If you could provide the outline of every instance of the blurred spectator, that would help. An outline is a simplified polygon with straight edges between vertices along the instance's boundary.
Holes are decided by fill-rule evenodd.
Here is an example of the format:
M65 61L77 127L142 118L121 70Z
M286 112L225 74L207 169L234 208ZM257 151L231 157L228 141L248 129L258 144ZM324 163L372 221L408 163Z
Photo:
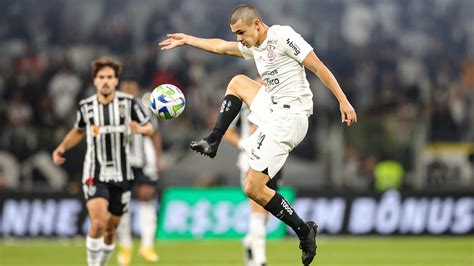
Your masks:
M374 174L375 188L377 192L382 192L390 189L401 190L404 175L404 171L402 166L399 162L392 160L385 160L377 163L374 170Z
M283 0L274 0L270 6L254 0L250 0L268 17L272 18L271 24L289 24L305 35L334 73L354 104L359 116L359 123L352 129L339 129L339 112L327 97L330 93L320 82L310 80L315 98L315 113L304 144L297 152L302 157L328 165L344 160L348 162L341 174L331 169L323 175L334 178L341 177L343 186L356 190L367 190L373 187L375 165L381 163L386 154L391 154L410 178L420 166L419 158L423 145L432 141L474 142L474 31L472 25L473 1L430 1L428 9L427 1L329 1L302 0L290 3ZM187 153L186 141L196 132L196 125L213 119L210 115L216 109L225 88L225 81L239 73L246 73L249 66L242 60L215 57L211 54L197 54L189 47L163 56L156 43L170 32L188 32L201 37L216 36L231 40L235 38L225 23L215 24L226 19L226 15L239 1L230 0L219 6L210 0L198 1L172 0L158 1L137 0L132 2L121 0L104 0L80 2L51 0L47 1L1 1L0 34L0 147L15 157L21 166L28 159L28 167L41 160L41 153L50 149L54 138L73 122L75 116L72 112L79 96L87 95L87 88L82 88L90 76L88 65L91 58L100 55L114 55L126 63L125 72L139 79L139 83L150 89L161 83L173 83L186 92L187 112L178 120L164 124L164 144L178 154ZM80 177L81 166L71 162L66 167L72 178ZM32 174L41 176L50 169L37 169ZM336 130L343 130L342 137L328 136ZM340 142L349 145L346 150L340 149Z
M0 191L3 189L11 189L9 190L19 189L20 183L20 168L18 163L15 157L11 154L7 152L0 150Z
M81 88L81 82L78 76L73 71L71 66L69 62L64 61L59 70L51 79L48 86L48 93L52 100L52 104L54 112L55 117L61 120L65 120L66 119L74 121L75 117L73 113L77 104L77 100L76 99Z

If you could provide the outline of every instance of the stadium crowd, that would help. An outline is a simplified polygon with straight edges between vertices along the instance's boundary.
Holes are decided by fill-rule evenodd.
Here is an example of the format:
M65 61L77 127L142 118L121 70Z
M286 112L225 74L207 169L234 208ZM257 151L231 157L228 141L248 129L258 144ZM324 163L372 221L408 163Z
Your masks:
M359 114L357 127L345 129L339 125L339 111L328 90L316 79L310 79L315 99L315 110L307 137L294 154L310 164L325 164L325 174L333 179L331 187L365 191L378 188L373 179L381 162L395 162L393 166L406 181L416 173L420 150L427 142L444 141L465 143L474 140L474 2L469 0L376 1L308 0L289 1L279 0L270 5L264 1L249 1L262 11L269 24L288 24L303 34L334 73ZM161 124L165 152L172 149L186 150L188 141L203 123L212 124L212 115L220 102L227 81L239 72L255 76L254 67L243 60L217 57L184 47L171 53L160 53L158 43L168 32L185 32L202 37L217 36L231 40L235 38L225 23L215 23L229 20L226 16L239 1L233 0L216 6L212 0L194 1L177 0L149 1L102 0L70 1L0 1L0 3L0 100L0 188L30 190L42 187L33 185L39 180L49 189L61 190L80 178L85 147L72 152L64 168L53 166L49 154L74 122L78 101L91 92L89 62L99 55L113 55L125 65L124 77L137 79L146 91L159 84L172 83L181 88L187 97L187 109L183 118ZM411 183L403 180L399 187L409 189Z

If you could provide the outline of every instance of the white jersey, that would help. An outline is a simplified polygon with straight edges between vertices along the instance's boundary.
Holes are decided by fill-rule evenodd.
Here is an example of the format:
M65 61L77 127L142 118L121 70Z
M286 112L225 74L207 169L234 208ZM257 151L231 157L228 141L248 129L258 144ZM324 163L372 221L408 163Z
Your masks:
M289 112L311 115L313 111L312 93L309 87L309 82L307 81L304 67L302 63L306 57L313 49L304 39L289 26L274 25L269 27L266 38L260 46L248 48L244 46L239 42L238 47L243 57L248 60L254 59L259 73L262 78L266 82L265 89L271 98L272 103L282 107L288 108Z

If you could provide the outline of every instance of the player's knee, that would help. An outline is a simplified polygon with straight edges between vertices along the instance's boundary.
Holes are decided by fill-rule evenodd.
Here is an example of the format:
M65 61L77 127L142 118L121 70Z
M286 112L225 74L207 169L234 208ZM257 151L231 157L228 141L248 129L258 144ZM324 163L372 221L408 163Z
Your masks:
M252 199L256 201L258 201L259 195L260 195L259 190L259 188L255 186L250 182L246 182L244 187L244 191L247 196Z
M229 83L227 87L227 93L231 93L237 95L238 95L239 91L239 88L243 87L241 85L244 80L248 78L244 75L240 74L235 76L234 76Z

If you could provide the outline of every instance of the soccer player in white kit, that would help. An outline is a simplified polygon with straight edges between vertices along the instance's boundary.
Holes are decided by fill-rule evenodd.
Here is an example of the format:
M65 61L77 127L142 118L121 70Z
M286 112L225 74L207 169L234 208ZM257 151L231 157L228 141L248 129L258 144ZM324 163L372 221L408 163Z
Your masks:
M267 187L267 183L282 167L290 151L303 140L308 128L308 118L313 112L312 94L305 73L305 67L318 76L321 80L333 93L339 101L342 122L349 126L357 121L356 113L333 75L315 54L312 47L297 33L291 27L276 25L269 27L263 22L259 13L254 7L247 5L240 5L235 8L230 17L230 29L236 34L237 42L227 41L220 39L204 39L180 33L168 34L168 38L160 43L161 50L168 50L181 45L189 45L209 52L254 60L259 74L264 80L266 84L262 86L245 75L237 75L229 82L214 128L209 136L201 140L191 142L191 149L212 158L216 155L222 137L232 121L238 115L243 101L263 123L243 145L249 157L250 170L245 182L244 190L249 197L292 228L299 237L303 265L310 265L316 253L316 241L317 225L312 221L304 222L285 199L277 192Z

